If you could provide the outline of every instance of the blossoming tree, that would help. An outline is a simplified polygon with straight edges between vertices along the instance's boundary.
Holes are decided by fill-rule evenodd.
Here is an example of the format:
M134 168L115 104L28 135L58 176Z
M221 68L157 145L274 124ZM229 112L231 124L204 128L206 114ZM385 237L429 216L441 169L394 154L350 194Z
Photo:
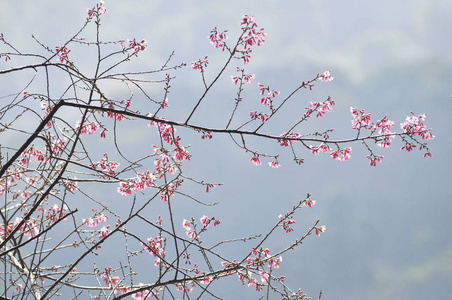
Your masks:
M299 93L316 88L317 83L334 80L329 71L321 72L288 92L280 92L263 83L255 83L256 75L247 73L245 67L250 62L254 48L265 44L266 34L249 15L243 16L240 23L241 34L230 44L227 32L214 28L208 37L211 44L223 52L217 59L224 59L223 65L210 82L206 74L210 69L208 56L188 64L172 65L172 54L163 66L153 70L123 71L129 61L139 59L147 47L146 40L133 39L105 42L101 40L101 20L108 11L102 1L88 11L85 24L72 38L58 46L48 46L36 41L45 51L46 55L29 53L15 47L1 34L3 66L0 73L4 81L18 73L32 71L36 73L22 91L9 91L2 98L0 109L0 168L0 225L1 297L8 299L47 299L61 295L75 299L152 299L201 297L222 298L211 287L231 275L261 295L286 299L308 299L301 289L287 286L278 270L284 253L298 246L310 235L319 235L326 229L317 220L301 235L282 249L268 249L268 237L292 232L296 213L315 204L309 193L285 214L275 215L275 220L266 234L227 240L203 240L206 230L221 230L220 220L203 214L178 220L174 214L180 209L173 199L188 198L202 208L206 203L184 192L183 187L189 181L207 192L220 184L190 177L182 167L192 157L188 143L177 131L182 128L196 132L200 136L194 147L202 147L202 143L214 143L216 135L228 135L250 163L280 168L279 155L291 155L296 164L303 165L305 154L327 153L336 161L350 160L353 143L360 144L368 151L369 166L377 166L383 158L376 149L389 147L394 139L401 139L402 150L422 149L425 157L432 155L425 141L435 138L424 123L426 116L412 113L401 125L400 131L394 131L395 123L385 116L372 121L371 115L357 108L351 108L353 137L341 140L332 138L333 130L309 133L300 131L301 125L313 118L323 118L336 104L331 98L302 105L298 118L291 120L285 131L275 136L264 129L271 127L269 121ZM212 92L212 87L226 82L236 86L235 105L223 127L196 125L190 121ZM192 107L171 107L170 90L175 71L184 67L191 68L193 73L198 73L203 86L202 94ZM132 123L150 127L146 132L146 138L154 144L143 156L128 143L126 148L120 141L131 135L123 129ZM267 154L264 149L252 150L246 143L251 138L273 141L281 146L281 153ZM246 255L231 258L222 253L222 244L249 241ZM85 47L85 55L93 55L95 62L90 70L85 70L70 56L81 47ZM126 199L120 208L109 203L108 190ZM164 118L169 109L187 112L185 120ZM242 98L242 92L257 84L256 100ZM122 86L129 96L120 98L110 90L112 84ZM244 115L238 107L245 101L255 104L255 110ZM112 250L116 253L115 259L98 266L95 260L107 256ZM86 190L93 186L105 192L105 197L94 197ZM57 97L51 91L53 86L62 82L68 83ZM82 36L91 25L95 30L94 39ZM145 276L136 270L150 262ZM105 151L99 152L98 145L105 145ZM156 212L155 220L150 218L150 212ZM154 85L164 87L157 93Z

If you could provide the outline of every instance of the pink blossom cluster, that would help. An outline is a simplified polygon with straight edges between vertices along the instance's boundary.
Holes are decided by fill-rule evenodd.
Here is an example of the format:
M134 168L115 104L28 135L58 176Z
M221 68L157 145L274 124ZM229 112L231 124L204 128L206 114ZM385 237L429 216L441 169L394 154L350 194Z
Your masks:
M370 165L371 166L375 166L378 164L376 163L381 163L384 157L385 156L380 155L376 155L372 153L373 154L369 155L365 156L369 159Z
M170 163L170 158L167 154L163 153L161 153L159 157L158 155L156 159L155 157L154 163L156 167L156 171L154 172L159 175L159 179L163 177L166 174L172 174L176 173L176 168L174 164Z
M321 231L322 232L325 232L326 228L326 226L317 226L313 229L315 229L315 232L316 236L320 236Z
M250 84L255 77L255 75L247 74L244 73L244 70L237 67L237 72L241 72L243 74L240 76L231 76L232 83L235 85L238 85L239 83L240 82L246 84Z
M260 119L262 123L265 123L271 115L263 113L262 112L258 113L257 111L253 111L255 112L250 112L250 116L252 120L259 119Z
M182 227L186 230L186 235L191 239L196 239L197 237L197 235L195 231L191 226L192 222L185 219L183 219Z
M164 248L163 250L164 241L165 239L159 236L158 236L154 238L148 238L146 243L144 244L142 243L141 245L143 248L145 250L153 256L157 258L155 261L155 265L156 267L160 265L161 259L165 258L166 254Z
M47 103L46 102L42 102L40 103L41 109L46 111L46 113L42 118L43 121L54 107L54 105L47 105ZM50 120L46 125L47 127L51 127L52 125L52 120ZM24 93L28 93L26 92L24 91ZM24 97L25 99L25 94Z
M238 58L242 59L244 64L250 63L252 49L250 47L255 45L260 46L265 43L265 38L267 34L263 32L263 28L257 30L257 24L253 20L253 16L247 15L243 15L240 25L243 25L242 28L243 33L239 45L244 47L241 49L235 49L235 52L242 55Z
M269 86L264 86L263 84L259 83L258 82L258 86L260 90L260 95L263 96L260 100L260 103L265 106L269 106L270 109L273 110L273 98L274 98L280 94L280 92L272 89L270 92ZM267 93L264 97L264 95L267 91Z
M154 298L159 299L158 297L160 293L160 288L155 289L151 290L145 289L143 290L132 294L132 298L135 300L149 300L150 298ZM144 285L141 283L138 286ZM124 291L123 293L125 293Z
M160 201L168 201L168 199L174 195L177 188L181 185L183 181L182 179L177 179L179 180L175 180L169 183L164 187L160 189L159 193L161 197Z
M48 161L51 159L47 157L41 151L37 149L33 146L32 146L21 153L21 158L19 161L22 166L25 166L29 164L30 163L30 159L31 157L35 158L40 162Z
M202 138L203 139L212 139L212 135L211 132L201 132L203 133Z
M321 152L325 153L330 151L331 150L327 143L321 143L320 145L316 146L314 146L310 145L309 147L311 150L312 154L317 155L319 155L319 152Z
M99 234L99 239L102 239L106 237L110 232L111 231L107 228L109 227L104 226L100 229Z
M268 163L270 167L275 168L279 168L280 166L279 162L278 161L276 157L273 161L269 162Z
M310 106L305 108L306 110L305 114L303 115L308 116L315 112L317 112L316 118L323 118L326 113L327 112L331 111L333 106L335 106L335 102L330 99L325 100L327 101L321 102L310 102Z
M66 46L60 47L56 46L55 49L58 55L58 62L62 64L69 65L70 63L67 57L67 55L72 51L68 49L67 48Z
M174 134L177 130L170 125L165 123L153 121L152 120L148 126L150 127L155 126L158 128L160 136L161 136L164 141L171 145L174 143L178 144L178 142L180 139L179 137L175 138L174 139Z
M144 51L147 49L147 42L146 40L138 41L134 38L133 40L127 40L127 42L126 43L122 42L120 43L120 47L125 50L132 49L133 49L135 55L137 56L139 52Z
M225 40L229 39L226 33L228 31L226 30L222 32L218 32L216 26L211 32L208 38L211 44L216 48L222 48L222 51L224 51L226 47Z
M153 187L156 180L156 177L148 171L147 172L141 173L137 173L137 176L126 181L121 181L117 190L118 193L123 196L130 195L133 193L131 192L137 192L142 191L146 188L148 188Z
M209 218L208 216L204 215L200 218L201 223L206 229L212 221L214 222L214 226L218 226L221 222L217 219L215 217ZM187 222L185 222L186 220L185 219L183 225L185 229L190 228L187 230L191 230L191 227L189 226L189 222L187 225L188 220ZM187 226L188 224L188 228Z
M284 300L289 300L294 299L292 300L299 299L307 299L309 298L305 298L306 294L305 295L301 289L299 289L295 292L293 292L291 296L289 297L291 298L287 298L285 297L281 299Z
M260 166L262 164L259 158L259 156L258 154L254 154L254 155L249 161L254 164L258 166ZM276 156L275 159L271 162L268 163L269 166L273 168L279 168L280 166L279 162L278 161Z
M256 279L251 277L252 275L251 271L247 271L243 272L238 271L237 273L238 279L242 284L246 284L248 287L252 287L256 285L256 291L257 290L258 292L260 289L258 284L257 286L256 283Z
M258 155L254 155L250 160L250 162L251 162L256 165L259 166L262 164L260 160Z
M287 139L282 139L278 140L281 146L285 146L286 147L296 142L295 140L289 140L292 139L296 139L301 137L301 135L300 133L288 132L290 133L285 132L279 136Z
M163 99L163 100L159 102L161 109L164 109L165 107L169 107L168 100L168 98L167 98Z
M112 119L116 119L117 121L121 121L125 118L124 117L122 114L116 113L109 111L107 113L107 117ZM114 106L113 105L109 105L110 110L111 109L114 109Z
M190 293L193 291L193 290L194 289L189 287L185 284L178 284L177 287L178 291L185 293L183 294Z
M104 14L105 14L108 12L106 8L104 6L104 0L100 0L100 2L96 7L96 9L87 9L88 19L91 19L95 17L95 16L99 17L99 15Z
M340 161L346 161L350 159L350 153L352 149L351 147L348 147L344 149L339 149L331 152L330 155L333 159Z
M273 268L278 269L282 261L282 257L281 256L277 257L272 256L268 248L261 248L259 249L253 248L252 255L253 253L254 257L250 257L245 260L253 267L260 265L260 262L263 260L267 262L269 268Z
M131 98L127 99L125 99L121 101L121 104L125 105L126 107L130 107L132 103Z
M116 176L116 171L120 164L120 163L113 161L109 161L108 158L107 153L102 154L104 157L100 159L101 160L91 165L91 168L95 169L99 169L103 172L98 175L101 178L109 179L112 176Z
M307 207L311 207L315 205L316 201L311 199L309 196L308 198L307 198L303 201L303 205Z
M249 63L251 56L251 46L262 46L265 42L265 38L267 34L263 32L263 28L257 30L257 24L253 20L253 16L245 15L242 18L240 25L242 25L242 35L237 45L233 50L229 50L225 42L228 38L226 32L228 31L219 32L216 27L212 30L208 38L212 45L216 48L220 48L223 50L228 49L232 54L239 53L240 55L237 59L242 59L245 64Z
M351 107L350 106L350 110L353 118L352 123L352 128L355 129L359 129L363 127L367 129L371 129L373 127L373 123L370 122L371 116L371 114L365 114L363 110L359 110L355 108ZM393 124L388 128L389 130L393 125ZM387 126L383 127L387 129ZM386 120L390 122L392 121Z
M77 182L75 181L68 180L64 180L59 183L59 184L67 189L68 191L73 192L77 190ZM73 178L76 179L76 177Z
M253 21L254 16L250 15L244 15L242 18L240 25L245 25L241 27L244 32L243 37L242 35L242 40L244 44L244 49L248 48L247 47L256 45L259 46L263 45L265 42L265 38L267 34L263 32L264 28L258 29L260 30L257 29L258 25Z
M54 140L51 147L52 151L56 154L60 153L59 152L64 150L66 146L64 145L67 143L67 139L65 138L62 139L62 140L58 138L59 139Z
M174 149L174 157L173 155L174 160L181 162L185 159L189 161L192 156L186 149L187 148L180 146L182 147L176 147L178 148Z
M319 80L326 82L332 81L334 78L333 76L332 78L330 71L326 71L321 75L319 76Z
M93 209L94 217L92 218L82 219L82 222L88 226L91 227L95 227L99 225L100 223L104 223L108 220L108 216L107 216L102 213L100 213Z
M207 183L206 186L206 190L205 191L207 194L210 190L210 188L215 188L216 186L216 184L211 184Z
M94 122L90 122L92 123L86 123L82 126L81 130L81 134L84 135L89 135L97 131L98 127L98 124ZM81 124L80 120L79 122L78 120L76 124L76 129L79 129Z
M213 278L211 277L206 277L204 278L200 281L201 283L206 285L211 283L213 280Z
M416 116L411 112L412 116L408 116L407 115L405 123L401 123L401 127L405 133L406 133L413 137L414 136L420 136L425 140L431 140L435 138L435 136L431 134L430 129L426 128L428 127L421 121L424 121L426 117L426 114L421 114L423 115Z
M207 55L204 59L205 60L198 59L198 61L192 63L191 66L193 70L197 70L202 71L206 66L207 68L208 62L209 64L207 57L208 59Z
M112 268L110 267L108 267L103 273L101 276L106 285L110 286L114 286L118 284L120 282L120 278L116 276L112 276L111 274L112 272Z
M359 110L353 107L349 107L353 118L352 123L352 128L358 130L364 128L369 130L376 131L382 136L379 140L378 146L384 148L389 147L392 140L394 136L390 129L395 125L393 121L388 120L386 116L379 120L374 124L371 120L371 114L365 114L363 110ZM376 163L382 162L383 156L369 155L371 156L367 156L370 161L370 166L376 166Z
M334 159L340 161L346 161L350 159L350 154L353 148L349 147L332 151L328 144L324 142L317 146L314 146L310 145L309 147L312 153L312 154L317 155L321 152L325 153L331 151L330 156Z
M294 224L297 222L294 219L293 221L293 216L283 216L281 213L278 217L282 222L281 226L286 232L287 233L294 231L294 229L289 225Z

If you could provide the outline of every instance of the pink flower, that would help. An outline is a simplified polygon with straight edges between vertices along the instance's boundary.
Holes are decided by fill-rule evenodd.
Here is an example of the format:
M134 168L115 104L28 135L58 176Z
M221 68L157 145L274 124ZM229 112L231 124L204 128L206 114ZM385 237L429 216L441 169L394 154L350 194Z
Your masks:
M302 134L290 132L288 133L284 132L284 133L280 135L281 137L288 138L300 138ZM282 145L280 146L284 146L286 147L296 142L296 140L292 140L282 139L277 141Z
M368 155L367 157L370 161L370 166L375 166L383 160L384 156L374 155Z
M200 218L200 220L204 227L207 227L209 224L210 220L207 216L203 215L204 216Z
M255 155L256 156L254 156L250 159L250 163L251 162L256 165L259 166L262 164L260 160L259 161L259 157Z
M279 168L280 166L279 162L275 159L274 161L268 163L270 167L271 166L273 168Z
M208 58L207 55L204 59L204 60L199 59L191 64L191 66L193 70L197 70L202 71L206 66L207 68L208 63L209 63L207 59Z
M186 234L190 239L196 239L197 237L197 235L195 231L187 231Z
M286 232L287 233L294 231L294 229L289 225L297 223L296 222L296 221L292 219L293 217L293 216L285 217L284 218L281 214L277 217L279 218L283 221L281 226Z
M201 282L202 284L206 284L206 285L212 282L214 280L210 277L205 277Z
M110 232L106 226L103 226L100 231L99 234L99 239L101 239L107 236Z
M271 269L271 267L278 269L282 261L282 257L281 256L278 258L271 257L268 261L268 265Z
M304 201L303 205L307 207L311 207L315 205L316 201L311 199L312 198L308 198Z
M224 51L226 47L225 40L229 38L228 37L226 34L227 31L219 32L218 32L216 26L211 32L210 36L208 38L212 45L216 48L222 48L222 51Z
M270 276L270 274L264 271L262 271L260 272L261 278L261 282L265 283L269 281L268 280Z
M248 84L252 83L251 82L255 77L254 73L253 75L249 75L245 74L243 76L243 83Z
M340 161L346 161L350 159L350 153L352 149L353 148L349 147L341 150L336 150L331 152L330 155L333 159Z
M182 224L183 228L187 230L188 231L192 230L191 229L191 225L190 227L191 222L185 219L183 219L183 223Z
M325 232L326 228L325 226L318 226L320 227L315 227L315 233L318 237L320 234L320 232Z
M334 78L331 76L330 71L326 71L321 75L320 75L319 79L322 81L327 82L332 81Z

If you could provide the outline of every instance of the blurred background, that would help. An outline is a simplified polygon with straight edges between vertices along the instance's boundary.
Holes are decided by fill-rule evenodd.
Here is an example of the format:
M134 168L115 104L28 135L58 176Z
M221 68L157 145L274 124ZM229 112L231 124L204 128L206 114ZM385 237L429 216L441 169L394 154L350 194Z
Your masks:
M326 70L331 70L335 80L329 83L317 83L313 91L303 91L291 100L298 105L287 109L262 128L263 133L280 134L285 131L284 120L300 116L310 101L324 101L329 94L337 105L323 120L312 119L303 129L308 132L336 128L333 138L351 138L356 134L351 128L349 106L365 110L376 119L386 115L399 126L411 112L427 114L426 124L431 127L436 138L429 142L434 157L425 159L421 151L407 153L399 150L404 145L396 139L389 149L372 148L385 159L376 167L369 166L364 145L354 144L350 162L335 162L327 155L314 156L304 149L305 164L299 166L292 162L291 152L267 141L249 140L250 148L271 153L281 152L281 169L269 168L265 159L259 168L248 162L250 155L243 152L226 136L215 136L211 141L201 141L198 135L179 130L191 148L193 159L186 166L186 172L195 178L225 184L207 194L200 193L198 186L186 191L210 202L221 202L209 209L181 199L179 219L213 214L222 221L221 228L207 236L213 239L244 237L268 231L277 221L277 215L283 214L308 193L318 202L314 207L296 216L296 231L270 240L267 246L275 253L303 234L318 218L327 229L320 237L311 237L301 246L285 255L279 273L287 276L286 283L316 298L322 290L324 299L452 299L452 283L451 124L450 118L452 86L452 1L437 0L361 1L292 0L208 1L179 0L167 1L106 1L105 6L109 11L102 19L101 40L108 41L137 38L147 40L149 48L128 66L139 70L160 68L174 50L173 64L193 62L208 55L210 64L206 71L207 80L212 80L228 56L212 47L207 38L211 29L228 30L231 44L239 36L241 15L249 13L268 35L264 47L254 48L251 64L245 65L246 73L256 74L256 79L245 91L243 108L238 112L242 122L248 119L250 110L260 109L257 81L281 92L281 100L301 83ZM43 51L32 38L32 34L44 44L52 48L71 38L85 22L86 8L95 6L95 1L25 1L2 1L0 13L0 30L9 42L24 52ZM212 93L191 120L195 124L224 128L233 107L236 91L229 78L236 75L235 66L244 67L237 60L225 73ZM203 91L200 75L188 66L175 73L166 116L183 122ZM256 299L259 294L234 282L213 286L223 298ZM22 90L30 77L0 83L6 94ZM89 70L91 59L89 55L72 50L70 58ZM149 130L137 128L127 139L135 142L144 139ZM252 244L245 243L225 250L232 260L243 246L245 253ZM108 91L119 98L128 94L126 86L111 86ZM112 187L111 201L125 201ZM88 187L92 194L101 198L104 192ZM89 29L85 36L91 41L93 30ZM133 102L140 103L138 95Z

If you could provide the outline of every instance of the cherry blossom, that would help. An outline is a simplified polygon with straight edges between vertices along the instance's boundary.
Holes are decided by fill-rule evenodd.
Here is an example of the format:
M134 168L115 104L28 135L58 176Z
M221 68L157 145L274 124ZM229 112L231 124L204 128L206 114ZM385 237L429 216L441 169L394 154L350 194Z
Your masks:
M94 218L90 218L84 219L81 221L84 223L88 226L91 227L95 227L99 225L100 223L104 223L108 220L108 216L104 215L103 213L99 213L95 210L93 208L93 212L95 216Z
M280 214L278 217L282 222L281 226L286 232L287 233L294 231L294 229L289 225L294 224L297 222L294 219L293 221L293 216L288 216L286 215L285 217Z
M252 112L250 112L250 116L252 120L259 119L260 119L262 123L264 123L268 120L270 116L269 114L265 114L261 112L259 113L256 111Z
M325 226L319 226L317 227L316 225L315 229L315 233L318 237L320 234L320 232L325 232L326 228Z
M326 113L332 110L332 107L335 106L335 102L330 99L325 100L327 101L321 102L310 102L310 106L305 108L306 110L307 111L303 114L306 116L310 116L312 113L317 112L316 117L319 118L323 118Z
M206 285L211 283L213 281L212 277L206 277L202 279L201 282L201 283Z
M335 78L333 76L332 78L330 71L326 71L321 75L320 75L319 79L322 81L327 82L331 81Z
M67 57L67 55L72 51L66 48L68 47L65 46L63 47L55 47L55 49L58 54L58 62L62 64L69 65L70 63Z
M205 56L204 60L198 59L198 61L192 63L191 66L193 70L197 70L201 71L205 68L206 68L209 62L208 61L207 56Z
M80 131L82 135L88 135L92 134L97 131L97 130L99 126L96 122L92 122L90 123L84 123L84 124L81 129L81 131ZM76 126L77 131L80 128L81 122L79 121L77 121Z
M259 166L262 164L261 161L260 161L258 156L254 156L250 159L250 163L251 162L256 165Z
M203 215L204 216L200 218L200 220L204 227L208 227L210 220L207 216Z
M315 205L316 201L311 199L311 197L310 199L309 197L305 199L303 203L303 205L307 207L311 207Z
M261 282L264 283L268 282L270 275L270 274L264 271L260 271L261 278Z
M153 256L156 257L160 258L164 258L166 255L165 250L162 248L164 244L164 239L159 236L158 236L154 238L148 238L146 244L141 244L144 250L145 250Z
M282 139L277 141L279 142L281 146L285 146L286 147L296 142L295 140L289 140L292 139L296 139L301 137L301 134L297 133L293 133L293 132L288 133L284 132L284 133L280 136L288 139Z
M279 162L275 159L274 161L268 163L270 167L275 168L279 168L280 166Z
M225 41L226 39L227 41L228 37L226 34L227 30L222 32L218 32L216 26L211 32L211 33L208 37L208 38L212 45L216 48L222 48L222 51L224 51L226 46Z
M350 159L350 153L352 149L353 148L349 147L348 148L336 150L331 152L330 155L333 159L340 161L346 161Z
M184 229L187 229L185 230L190 231L191 229L191 225L190 227L191 222L185 219L183 219L182 225Z

